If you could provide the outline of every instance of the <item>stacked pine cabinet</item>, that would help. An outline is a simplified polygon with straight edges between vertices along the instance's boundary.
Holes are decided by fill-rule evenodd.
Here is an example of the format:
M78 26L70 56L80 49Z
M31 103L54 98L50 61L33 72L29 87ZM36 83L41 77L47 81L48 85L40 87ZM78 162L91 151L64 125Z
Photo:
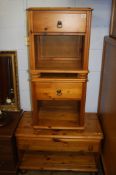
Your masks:
M88 61L90 37L91 19L92 9L88 8L30 8L27 10L28 24L30 68L30 79L32 99L32 112L25 112L16 131L16 136L18 151L19 149L20 163L19 168L22 170L26 169L37 170L62 170L88 172L97 172L101 141L103 137L101 129L96 114L85 114L85 108L86 90L88 71ZM31 115L33 120L33 126L32 124Z
M86 88L88 72L88 63L89 47L90 37L91 19L92 9L88 8L30 8L27 10L28 18L28 27L30 62L30 67L32 103L32 112L33 124L34 128L53 129L84 129L85 104L86 94Z

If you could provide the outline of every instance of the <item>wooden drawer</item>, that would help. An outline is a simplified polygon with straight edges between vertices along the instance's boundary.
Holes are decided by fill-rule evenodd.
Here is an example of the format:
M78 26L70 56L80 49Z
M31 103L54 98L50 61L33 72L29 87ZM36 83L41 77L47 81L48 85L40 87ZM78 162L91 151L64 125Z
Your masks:
M0 173L3 175L17 175L17 170L11 170L13 171L5 170L0 170Z
M67 100L73 99L75 100L79 99L80 100L82 96L82 89L83 85L84 84L80 83L75 82L77 83L64 82L60 81L62 82L34 82L32 83L33 89L35 95L33 96L37 99L42 100L62 99Z
M86 140L72 139L55 138L37 138L39 139L35 138L35 139L33 138L29 139L26 138L22 139L17 139L18 149L20 150L39 151L57 151L75 152L73 151L80 152L99 152L100 144L100 142L96 140Z
M0 143L0 170L7 170L5 169L10 170L15 170L16 168L16 154L14 149L14 145L11 138L11 140L4 139L2 140L1 138Z
M7 140L2 140L1 138L0 143L0 155L8 154L12 154L13 152L13 146L10 140L9 141Z
M63 13L65 12L41 11L33 11L33 32L85 32L86 30L86 12L71 13L67 12Z
M11 170L15 170L16 168L16 164L12 159L11 160L9 156L9 159L8 156L6 160L5 158L1 160L0 161L0 171L3 170L8 170L6 171Z

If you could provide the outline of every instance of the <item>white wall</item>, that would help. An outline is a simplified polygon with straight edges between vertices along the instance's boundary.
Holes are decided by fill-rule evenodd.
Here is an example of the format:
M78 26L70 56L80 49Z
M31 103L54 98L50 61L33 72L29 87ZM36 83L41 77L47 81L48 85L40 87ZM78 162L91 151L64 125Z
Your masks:
M81 7L85 6L87 7L91 7L94 9L93 14L92 24L91 39L90 51L89 68L90 71L88 84L87 89L86 111L89 112L96 112L97 110L98 96L99 88L99 84L101 64L102 55L103 39L105 35L108 35L108 31L110 18L111 2L111 0L44 0L46 1L40 0L0 0L0 50L17 50L18 62L19 81L20 93L20 97L21 105L22 109L27 110L31 110L30 99L29 83L28 64L28 59L27 48L25 43L26 31L26 16L25 9L29 7L35 6L44 7L52 6L53 7L57 6L62 7L76 7L74 6Z
M98 101L99 91L100 76L101 68L102 54L103 44L103 40L105 35L109 35L109 27L111 11L111 0L76 0L76 6L81 7L89 7L93 8L92 24L91 35L90 49L89 58L89 69L90 73L89 74L89 79L87 87L86 107L86 111L91 112L96 112L97 110Z

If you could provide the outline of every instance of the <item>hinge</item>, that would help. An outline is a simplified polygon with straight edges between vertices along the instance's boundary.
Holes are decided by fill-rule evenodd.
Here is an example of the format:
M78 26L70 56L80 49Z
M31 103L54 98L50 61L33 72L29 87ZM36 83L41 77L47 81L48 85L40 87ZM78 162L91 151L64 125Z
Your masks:
M30 45L29 38L27 35L25 38L25 45L28 46Z

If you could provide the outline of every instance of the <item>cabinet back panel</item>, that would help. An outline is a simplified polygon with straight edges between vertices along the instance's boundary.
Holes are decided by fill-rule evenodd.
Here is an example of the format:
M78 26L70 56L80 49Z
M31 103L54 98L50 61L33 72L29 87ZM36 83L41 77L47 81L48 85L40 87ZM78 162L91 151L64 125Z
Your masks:
M43 36L35 35L34 39L35 47L36 67L39 67L42 60L43 61L56 61L76 60L81 60L83 56L83 46L84 36L67 36L69 35L61 36Z

